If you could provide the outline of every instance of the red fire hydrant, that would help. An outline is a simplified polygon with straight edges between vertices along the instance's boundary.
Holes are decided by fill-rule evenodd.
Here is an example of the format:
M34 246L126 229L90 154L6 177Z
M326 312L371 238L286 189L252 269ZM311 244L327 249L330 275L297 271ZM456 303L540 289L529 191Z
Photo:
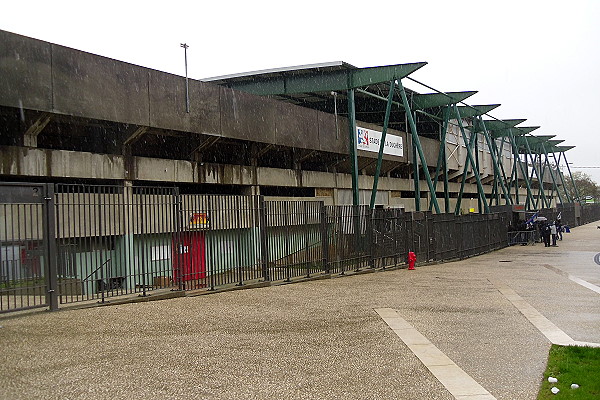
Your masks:
M407 256L409 266L408 270L415 270L415 268L416 256L414 252L410 251L408 253L408 258Z

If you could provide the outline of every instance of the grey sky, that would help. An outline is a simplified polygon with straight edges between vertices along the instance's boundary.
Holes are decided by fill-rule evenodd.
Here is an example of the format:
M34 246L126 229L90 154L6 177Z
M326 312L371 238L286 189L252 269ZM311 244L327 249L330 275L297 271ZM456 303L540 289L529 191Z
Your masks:
M240 72L341 60L360 67L424 61L430 63L412 76L442 91L479 90L478 94L469 99L470 104L502 103L501 107L491 113L498 118L528 118L524 126L542 126L533 134L555 134L568 145L578 146L567 153L570 162L577 166L600 166L596 114L600 108L600 0L544 1L366 1L361 2L314 0L295 2L269 1L181 1L157 2L117 1L89 2L56 0L52 1L6 2L0 14L0 29L6 30L97 54L180 75L184 73L182 41L188 43L189 77L197 79ZM583 170L600 183L600 168ZM407 86L424 93L429 91L407 81Z

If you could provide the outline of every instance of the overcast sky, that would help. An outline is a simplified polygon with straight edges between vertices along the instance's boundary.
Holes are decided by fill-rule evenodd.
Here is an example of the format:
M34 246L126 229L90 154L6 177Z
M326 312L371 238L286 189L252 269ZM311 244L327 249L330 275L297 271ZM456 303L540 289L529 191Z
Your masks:
M180 75L184 75L184 55L180 43L188 43L188 73L190 78L198 79L241 72L332 61L344 61L359 67L365 67L425 61L429 64L411 76L441 91L479 90L478 94L468 99L469 104L502 103L491 115L504 119L527 118L523 126L542 126L533 134L554 135L577 148L566 153L573 166L600 166L598 123L595 119L600 111L600 0L440 1L368 1L306 0L297 2L275 1L237 1L233 0L144 2L107 0L100 2L65 1L23 1L3 2L0 17L0 29L13 32L139 65ZM600 184L600 169L578 169L589 174ZM430 91L407 81L407 86L423 93Z

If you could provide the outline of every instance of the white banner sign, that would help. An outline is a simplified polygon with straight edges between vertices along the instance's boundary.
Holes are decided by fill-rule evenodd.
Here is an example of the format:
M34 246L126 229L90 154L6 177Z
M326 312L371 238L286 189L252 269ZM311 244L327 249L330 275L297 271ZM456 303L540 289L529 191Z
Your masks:
M357 149L373 152L379 152L382 133L371 129L357 127L356 131L357 137ZM386 134L384 149L384 154L399 156L403 156L403 144L401 136L392 135Z

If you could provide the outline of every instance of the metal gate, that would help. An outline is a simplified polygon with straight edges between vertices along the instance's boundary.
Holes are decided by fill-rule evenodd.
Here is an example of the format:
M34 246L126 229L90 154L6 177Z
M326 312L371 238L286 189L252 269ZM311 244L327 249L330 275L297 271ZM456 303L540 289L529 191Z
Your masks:
M180 224L175 217L178 213L178 188L142 186L57 184L55 190L56 229L54 238L57 248L57 268L55 274L58 278L58 296L61 304L92 300L104 302L107 298L136 293L145 296L149 291L176 286L178 282L173 280L173 271L179 259L172 246L179 234Z
M53 194L52 185L17 183L0 183L0 312L16 311L40 307L57 308L56 292L48 289L56 286L56 275L50 272L54 269L53 242L49 233L54 231L54 217L53 210L50 206Z
M374 261L375 268L384 268L387 266L395 266L406 262L407 251L407 217L410 218L411 214L404 213L402 209L392 208L394 209L377 209L373 210L371 219L372 233L372 246L371 250Z
M372 266L372 258L370 246L371 240L372 230L370 226L371 221L369 208L366 206L326 206L326 223L329 230L328 235L329 272L334 273L339 273L343 274L347 271L357 271L367 267Z

